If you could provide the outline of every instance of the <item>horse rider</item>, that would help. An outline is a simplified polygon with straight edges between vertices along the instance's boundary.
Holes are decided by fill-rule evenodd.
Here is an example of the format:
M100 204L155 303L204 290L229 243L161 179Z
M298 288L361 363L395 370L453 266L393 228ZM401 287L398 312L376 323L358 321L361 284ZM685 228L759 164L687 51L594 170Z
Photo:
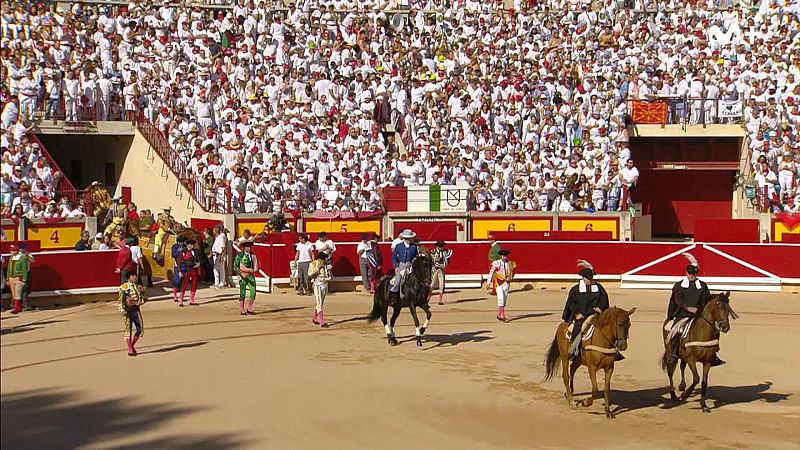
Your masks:
M158 261L163 260L162 248L167 237L167 233L173 233L176 225L175 219L171 215L171 207L164 207L161 213L159 213L157 218L158 228L155 238L153 253L153 257Z
M121 204L121 197L114 197L112 200L112 204L107 215L110 215L110 222L106 227L104 231L105 234L109 234L113 236L117 230L126 230L127 228L126 224L128 215L127 205Z
M107 190L97 181L93 181L89 189L93 205L93 209L95 213L95 216L103 220L111 206L112 200Z
M412 264L418 253L418 246L411 241L416 237L416 233L409 229L404 229L398 237L402 239L402 243L398 244L393 251L392 256L392 263L395 269L395 275L390 292L399 292L402 299L404 296L400 286L410 272Z
M610 307L607 293L601 284L593 281L595 273L592 265L588 261L578 260L580 270L578 274L581 278L580 282L570 289L562 316L562 320L573 325L569 350L570 360L576 359L580 354L580 343L583 338L582 327L586 320L594 314L598 314ZM617 360L623 359L622 355L618 355Z
M705 305L711 297L710 291L706 283L698 279L699 265L695 257L687 252L682 255L690 262L685 269L686 275L683 279L675 284L672 289L667 312L667 318L670 329L666 339L670 347L671 353L670 357L677 361L679 356L680 340L684 327L688 326L691 319L699 317ZM717 357L712 365L716 366L726 363Z
M498 313L496 319L502 322L508 322L505 313L505 309L510 289L510 283L513 278L516 263L507 259L511 251L505 249L498 250L499 260L492 262L489 276L489 283L493 291L496 292L498 305Z

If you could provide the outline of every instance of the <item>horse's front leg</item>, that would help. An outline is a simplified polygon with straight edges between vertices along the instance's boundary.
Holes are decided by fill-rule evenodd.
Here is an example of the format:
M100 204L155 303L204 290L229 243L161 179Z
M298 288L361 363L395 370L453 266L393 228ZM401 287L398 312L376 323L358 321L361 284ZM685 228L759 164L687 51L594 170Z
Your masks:
M668 376L669 384L669 389L670 399L677 402L679 400L676 394L673 377L674 377L674 373L677 366L677 362L673 360L672 361L668 360L666 370ZM682 362L683 367L685 367L685 363ZM666 357L670 357L667 354Z
M599 397L599 391L596 378L597 367L592 365L587 364L590 379L592 386L592 391L591 396L587 399L583 399L582 404L584 407L588 407L592 405L594 398Z
M685 375L685 371L686 367L687 364L685 360L681 360L680 363L680 367L681 381L678 387L679 391L684 391L686 387Z
M562 372L563 381L565 386L565 397L567 401L570 408L575 409L577 405L573 401L573 389L572 391L574 371L570 370L570 364L568 356L565 354L560 354L562 368L561 372Z
M689 397L696 386L700 382L700 377L696 365L696 361L693 359L691 359L686 362L692 373L693 377L692 384L684 390L680 398L681 400L685 400Z
M416 346L422 346L422 335L419 320L416 311L416 307L413 305L409 305L409 309L411 313L415 326Z
M605 377L604 391L605 411L606 417L610 419L614 418L614 414L610 411L610 391L611 379L614 369L613 363L611 366L604 371Z
M424 335L429 325L429 322L432 316L431 309L430 311L430 307L427 303L424 307L423 305L422 308L426 314L426 318L423 324L420 328L420 335Z
M700 402L702 411L705 413L709 413L711 412L710 408L706 404L706 396L708 384L708 376L710 369L712 366L710 362L703 362L703 370L701 388L701 398Z
M399 315L402 308L395 303L393 306L393 311L392 315L390 319L389 327L387 331L388 335L388 343L393 346L398 344L394 331L396 321Z
M570 377L569 390L571 394L574 394L574 376L581 364L579 359L577 359L571 363L570 368Z

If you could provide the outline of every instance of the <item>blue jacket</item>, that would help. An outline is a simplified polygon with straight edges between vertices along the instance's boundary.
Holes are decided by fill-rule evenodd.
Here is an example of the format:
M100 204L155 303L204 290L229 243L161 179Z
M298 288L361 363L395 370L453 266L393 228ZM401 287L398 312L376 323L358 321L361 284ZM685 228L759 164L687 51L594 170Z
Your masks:
M416 258L417 254L417 244L410 244L407 248L405 243L399 243L395 248L392 254L392 262L394 269L401 263L411 263Z

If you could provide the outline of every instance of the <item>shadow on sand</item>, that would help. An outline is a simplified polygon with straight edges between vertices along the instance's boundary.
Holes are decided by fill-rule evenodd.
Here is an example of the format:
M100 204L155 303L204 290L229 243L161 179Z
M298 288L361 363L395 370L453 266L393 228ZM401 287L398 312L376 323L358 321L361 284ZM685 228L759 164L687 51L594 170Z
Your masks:
M515 316L511 318L507 319L507 322L512 322L525 319L543 317L553 315L553 313L551 312L545 312L541 313L532 313Z
M460 299L452 303L456 304L474 302L485 300L489 298L488 296L481 296L483 297L479 297Z
M700 410L699 400L700 393L699 384L693 394L688 400L675 402L669 399L669 391L667 386L629 391L611 390L612 411L616 414L623 414L629 412L651 408L668 409L687 405L690 409ZM743 386L709 386L707 396L708 405L712 410L735 404L747 404L757 402L775 403L788 400L792 394L769 392L772 386L772 382L766 381L758 384ZM601 410L591 411L592 414L604 414ZM575 395L588 396L590 392L582 392Z
M199 342L195 342L175 345L161 348L149 351L139 353L140 355L154 353L164 353L173 351L178 350L199 347L205 345L209 342L205 341L201 341Z
M436 334L427 334L423 336L423 344L432 342L437 344L424 348L425 351L444 346L456 346L462 343L478 343L493 339L493 336L485 336L484 334L490 333L490 330L481 330L477 331L473 331L457 333L448 335ZM409 336L408 339L404 339L403 342L411 341L416 339L415 336Z
M143 403L125 398L97 401L87 401L78 393L53 390L45 390L4 395L0 409L3 419L0 425L0 447L5 448L74 448L85 447L108 448L167 448L186 449L193 448L216 449L229 449L240 448L248 444L240 436L231 434L194 433L174 436L164 435L146 440L142 439L123 446L112 443L118 438L135 438L138 434L157 430L163 423L194 412L193 408L156 403Z

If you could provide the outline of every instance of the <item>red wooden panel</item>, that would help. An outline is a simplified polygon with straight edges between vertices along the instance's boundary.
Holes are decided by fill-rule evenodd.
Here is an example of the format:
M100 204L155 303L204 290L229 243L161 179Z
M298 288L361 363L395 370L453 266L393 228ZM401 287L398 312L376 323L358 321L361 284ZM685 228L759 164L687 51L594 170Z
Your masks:
M213 229L217 224L221 224L223 222L220 220L209 219L197 218L191 218L190 224L192 229L202 232L205 228L209 228L213 230Z
M715 253L699 245L697 247L689 251L697 259L699 266L699 276L730 277L763 277L765 276L761 273ZM681 276L685 274L685 268L689 262L680 254L635 273L635 275L668 276Z
M18 245L25 244L29 253L35 252L39 252L41 249L41 242L38 240L29 240L25 241L0 241L0 252L3 254L7 254L10 252L9 247L12 245Z
M433 241L442 240L447 242L451 242L457 240L458 226L458 221L437 221L433 222L429 221L394 221L394 228L395 236L400 233L403 229L410 229L415 232L422 241Z
M800 234L798 234L784 233L781 238L781 242L788 243L800 243Z
M68 251L64 252L44 252L36 253L31 273L31 287L33 291L91 288L115 286L119 285L119 274L115 273L117 251Z
M743 260L759 268L782 278L800 278L800 246L796 245L771 244L749 245L729 245L721 244L719 245L713 245L714 248L736 258Z
M383 189L384 199L387 211L392 212L402 212L407 211L407 189L403 186L391 187L393 186L388 186Z
M758 243L759 243L759 221L755 219L695 219L694 234L695 241L706 242Z

